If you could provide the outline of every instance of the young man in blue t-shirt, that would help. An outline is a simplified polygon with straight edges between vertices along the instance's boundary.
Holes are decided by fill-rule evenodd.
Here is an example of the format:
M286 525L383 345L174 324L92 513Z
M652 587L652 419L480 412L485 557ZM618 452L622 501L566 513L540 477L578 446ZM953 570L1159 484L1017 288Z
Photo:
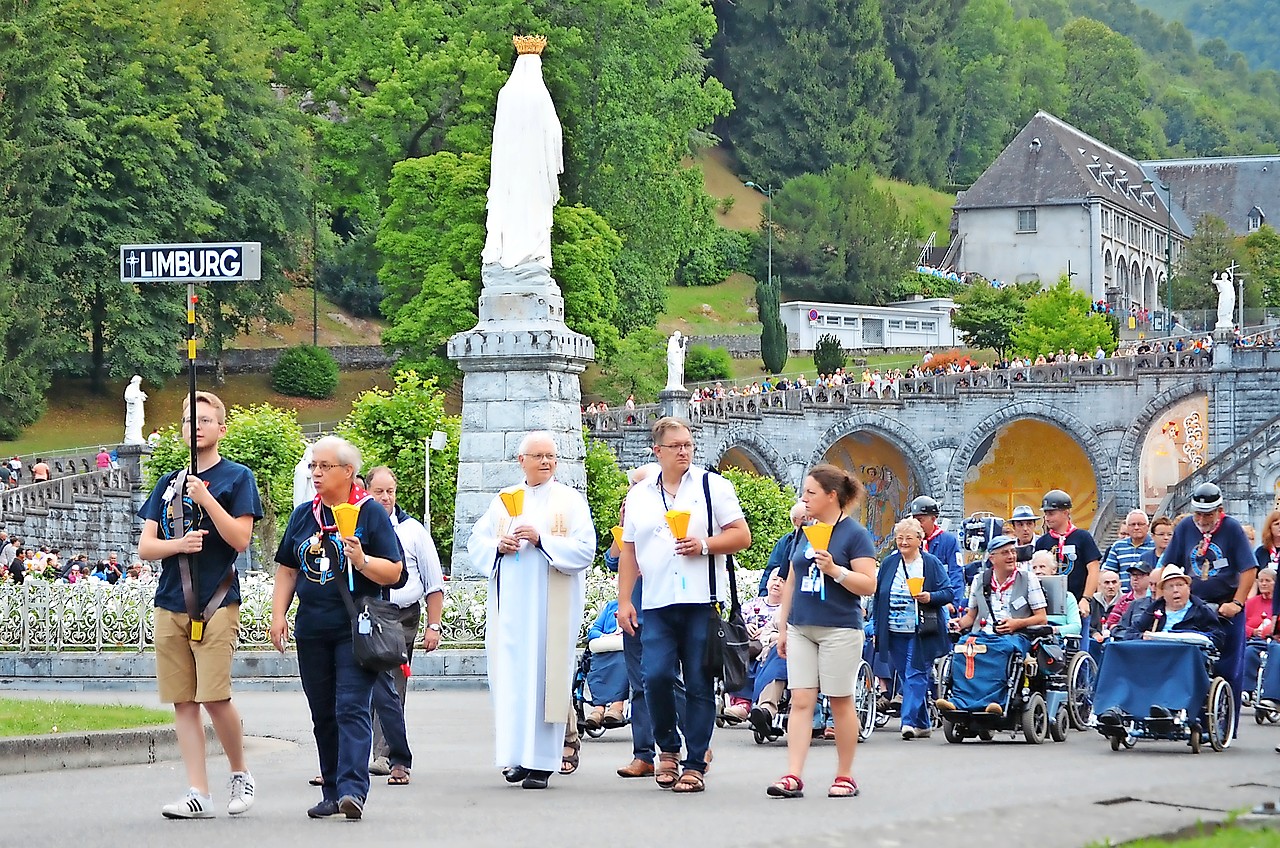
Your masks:
M248 548L254 523L263 513L254 475L248 468L221 457L217 446L227 431L225 406L215 394L197 392L195 415L184 402L183 439L189 443L192 426L196 427L196 467L179 486L177 470L161 478L139 512L144 524L138 550L140 559L163 562L155 597L155 648L160 701L175 704L175 726L190 788L186 794L161 810L166 818L208 818L214 815L207 774L201 704L208 713L232 768L228 814L239 815L254 803L255 784L244 761L242 721L231 699L231 663L238 635L240 592L234 564L238 554Z

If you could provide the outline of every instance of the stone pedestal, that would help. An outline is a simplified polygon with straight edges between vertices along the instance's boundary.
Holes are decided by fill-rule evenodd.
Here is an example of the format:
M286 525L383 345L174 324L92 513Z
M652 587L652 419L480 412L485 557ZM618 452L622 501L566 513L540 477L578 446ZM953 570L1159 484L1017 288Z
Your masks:
M520 441L529 431L548 430L555 436L559 458L556 479L585 492L584 452L579 375L594 358L593 341L565 326L563 297L547 269L532 264L509 270L491 264L483 269L484 286L479 302L477 327L451 337L447 353L464 373L461 433L455 514L452 574L457 577L477 577L483 570L470 562L465 547L473 526L500 489L521 482L524 477L515 459Z
M663 389L658 396L659 404L664 417L677 417L689 421L691 391L684 389Z
M120 467L125 473L132 488L136 490L142 488L144 480L142 466L144 459L153 453L152 445L144 444L122 444L117 449L117 460Z
M1235 336L1233 327L1226 328L1215 328L1212 335L1213 341L1212 366L1213 370L1223 370L1230 369L1232 365L1232 353Z

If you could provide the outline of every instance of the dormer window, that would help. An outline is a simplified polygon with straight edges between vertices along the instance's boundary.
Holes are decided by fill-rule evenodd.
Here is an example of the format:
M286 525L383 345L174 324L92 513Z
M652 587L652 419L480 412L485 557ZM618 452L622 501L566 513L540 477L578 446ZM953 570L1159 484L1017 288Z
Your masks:
M1255 206L1249 211L1247 222L1248 232L1252 233L1260 229L1266 220L1265 215L1259 207Z

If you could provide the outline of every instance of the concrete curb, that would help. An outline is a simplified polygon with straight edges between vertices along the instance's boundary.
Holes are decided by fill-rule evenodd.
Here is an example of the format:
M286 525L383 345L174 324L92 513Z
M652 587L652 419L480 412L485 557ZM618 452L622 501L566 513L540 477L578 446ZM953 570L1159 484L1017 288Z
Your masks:
M149 764L181 758L176 738L176 731L171 725L147 728L44 735L0 739L0 775L7 775L124 765ZM206 752L210 755L221 753L221 748L212 727L206 725Z

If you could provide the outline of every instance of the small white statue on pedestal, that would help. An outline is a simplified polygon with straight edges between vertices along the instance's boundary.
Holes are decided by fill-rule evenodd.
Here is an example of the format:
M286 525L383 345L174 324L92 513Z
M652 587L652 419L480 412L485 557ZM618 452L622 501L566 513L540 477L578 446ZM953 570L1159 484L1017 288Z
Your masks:
M124 398L126 405L126 416L123 443L130 445L139 445L147 443L142 431L145 420L144 406L147 396L141 389L141 377L135 374L124 392Z
M1217 316L1215 330L1230 330L1234 328L1233 316L1235 305L1235 289L1232 269L1228 269L1213 277L1213 282L1218 292Z
M677 329L669 339L667 347L667 381L665 389L683 391L685 349L688 341Z

